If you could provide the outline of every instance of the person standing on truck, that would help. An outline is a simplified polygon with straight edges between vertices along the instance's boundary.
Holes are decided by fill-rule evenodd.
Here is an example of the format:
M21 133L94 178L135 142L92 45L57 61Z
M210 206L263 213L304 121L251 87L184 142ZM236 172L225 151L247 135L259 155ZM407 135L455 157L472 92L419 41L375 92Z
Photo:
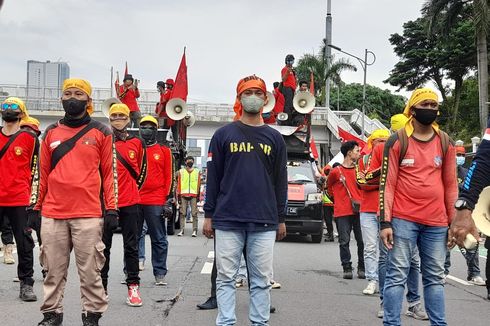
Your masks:
M352 230L353 230L357 245L358 262L357 269L358 278L365 279L364 254L364 247L360 223L359 212L359 204L361 200L361 193L356 183L355 165L360 155L359 144L355 141L347 141L342 144L340 150L344 157L343 163L338 167L333 169L327 180L327 191L334 202L334 217L339 237L339 241L340 257L343 269L343 279L353 279L353 272L349 245Z
M264 124L261 117L262 109L266 102L266 83L260 78L254 75L241 79L237 86L236 107L240 115L240 119L217 130L213 136L209 145L206 202L204 206L205 218L203 233L209 238L215 237L215 254L217 273L216 288L218 311L216 325L233 325L237 323L235 311L236 292L235 277L239 269L240 259L243 252L248 268L250 291L249 319L252 324L266 325L270 318L270 296L274 242L285 237L286 231L284 220L286 214L287 192L287 155L285 141L279 132Z

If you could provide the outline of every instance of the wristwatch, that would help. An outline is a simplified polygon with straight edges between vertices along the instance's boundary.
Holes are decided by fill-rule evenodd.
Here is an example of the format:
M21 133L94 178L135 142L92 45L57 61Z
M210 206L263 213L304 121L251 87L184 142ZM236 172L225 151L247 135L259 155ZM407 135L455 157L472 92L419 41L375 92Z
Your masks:
M455 203L455 207L457 210L461 210L466 209L471 210L474 208L471 208L467 201L462 199L458 199Z

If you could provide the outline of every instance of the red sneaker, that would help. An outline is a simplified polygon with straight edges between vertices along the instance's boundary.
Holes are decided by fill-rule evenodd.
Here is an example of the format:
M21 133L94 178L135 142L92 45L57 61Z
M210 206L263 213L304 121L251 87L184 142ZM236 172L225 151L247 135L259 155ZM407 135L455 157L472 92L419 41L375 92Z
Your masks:
M139 285L135 284L130 284L128 288L128 296L126 302L129 306L132 306L137 307L142 306L142 300L140 296L139 287Z

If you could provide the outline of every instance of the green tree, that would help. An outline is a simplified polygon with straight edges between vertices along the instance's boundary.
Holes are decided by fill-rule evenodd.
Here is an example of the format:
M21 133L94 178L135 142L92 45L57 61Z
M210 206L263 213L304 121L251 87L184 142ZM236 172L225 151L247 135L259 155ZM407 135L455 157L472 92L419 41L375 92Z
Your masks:
M477 52L478 81L479 91L479 118L481 131L485 129L488 118L488 45L487 39L490 19L489 15L490 7L490 0L428 0L424 6L423 11L430 19L429 29L431 33L445 32L451 30L454 25L457 24L461 17L465 15L465 12L469 7L471 15L471 21L475 30L474 36ZM444 24L438 24L442 17Z

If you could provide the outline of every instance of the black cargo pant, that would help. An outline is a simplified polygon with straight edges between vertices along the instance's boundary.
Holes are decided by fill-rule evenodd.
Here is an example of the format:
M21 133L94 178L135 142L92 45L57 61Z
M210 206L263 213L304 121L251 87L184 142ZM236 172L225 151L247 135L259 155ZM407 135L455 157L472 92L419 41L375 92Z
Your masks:
M28 285L33 285L34 281L32 277L34 272L33 269L33 255L34 241L31 234L31 230L27 231L27 217L26 206L6 207L0 207L0 217L8 219L14 235L17 246L18 264L17 271L19 280Z
M142 227L142 222L138 205L131 205L133 206L121 207L119 209L119 225L121 228L123 240L124 252L124 260L126 265L127 277L126 281L128 286L134 284L139 285L140 281L139 274L138 244L138 240ZM104 288L107 290L109 268L110 262L110 252L112 245L113 230L104 229L102 239L105 245L104 254L106 259L105 264L101 272L101 275Z
M360 219L359 214L349 216L337 217L336 216L335 220L339 237L339 242L340 254L341 262L343 267L351 267L351 255L349 245L350 241L351 231L354 231L354 235L357 243L358 267L364 269L364 246L362 237L362 233L360 223Z
M14 237L12 228L10 225L9 220L6 216L4 217L0 216L0 226L1 240L3 245L14 244Z
M323 216L326 226L328 234L333 235L333 206L325 206L324 204L323 209Z

